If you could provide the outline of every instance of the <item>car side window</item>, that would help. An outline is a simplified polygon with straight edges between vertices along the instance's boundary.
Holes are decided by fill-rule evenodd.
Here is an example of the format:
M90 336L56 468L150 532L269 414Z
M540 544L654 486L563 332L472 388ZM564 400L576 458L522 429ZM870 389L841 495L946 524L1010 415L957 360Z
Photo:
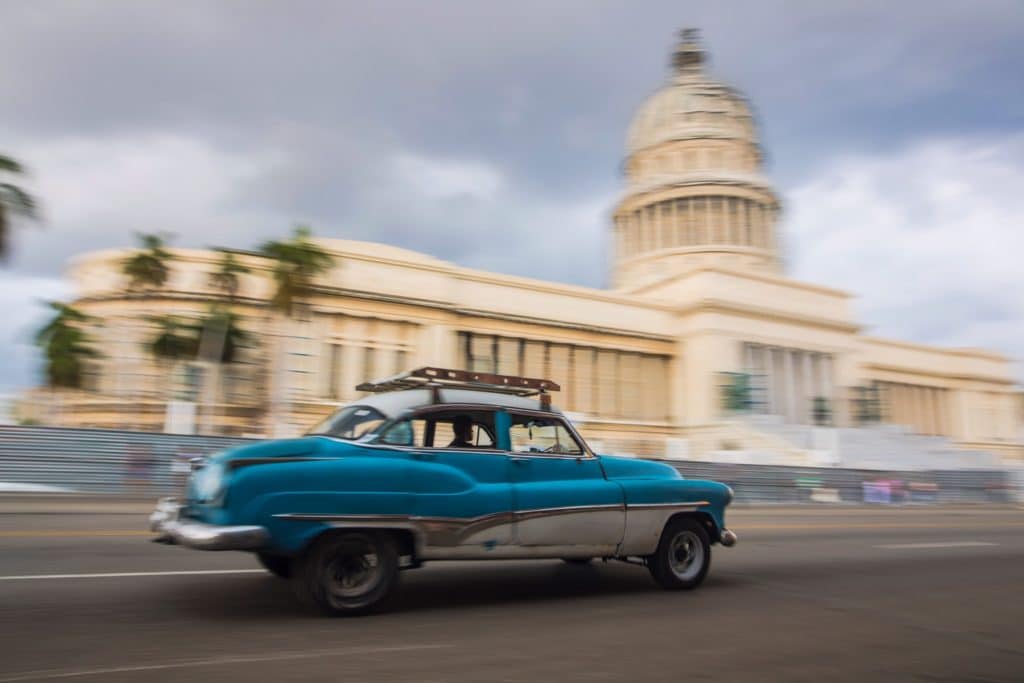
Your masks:
M439 421L435 423L434 440L434 448L457 447L458 439L454 423ZM478 423L472 423L469 429L468 445L461 447L488 448L494 448L494 442L492 437L484 426Z
M428 409L414 416L413 423L423 422L422 438L416 438L415 442L417 447L441 449L494 449L495 445L494 411L472 407L460 408L453 408L447 409Z
M416 419L407 419L399 421L387 428L381 436L379 442L388 445L411 447L422 447L424 443L424 438L426 431L426 420L418 418Z
M585 454L583 448L561 420L553 417L540 417L512 414L509 433L512 451L520 453L542 453L577 456Z

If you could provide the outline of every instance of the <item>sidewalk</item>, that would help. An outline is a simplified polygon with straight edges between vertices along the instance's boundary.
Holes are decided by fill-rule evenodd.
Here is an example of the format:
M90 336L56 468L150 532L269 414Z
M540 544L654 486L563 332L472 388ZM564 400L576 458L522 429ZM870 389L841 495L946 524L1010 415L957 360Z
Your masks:
M97 494L76 494L2 493L0 497L0 514L116 514L135 515L148 514L153 511L158 495L146 496L105 495Z

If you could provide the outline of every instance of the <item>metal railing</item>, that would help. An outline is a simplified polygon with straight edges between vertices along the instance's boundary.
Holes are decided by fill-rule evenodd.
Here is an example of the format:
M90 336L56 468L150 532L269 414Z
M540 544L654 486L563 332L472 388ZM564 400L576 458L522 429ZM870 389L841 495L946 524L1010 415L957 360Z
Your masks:
M239 438L183 435L100 429L23 426L0 426L0 484L38 485L83 492L157 494L180 490L188 471L188 463L191 458L212 453L250 440Z
M39 485L88 493L156 495L179 491L187 476L189 459L255 440L242 438L182 435L98 429L16 426L0 426L0 484ZM1019 483L1010 472L1001 470L971 470L891 471L718 463L673 460L665 461L688 478L710 479L726 483L734 489L737 503L761 504L846 503L1000 503L1013 501Z
M766 504L844 503L902 504L1009 503L1020 497L1020 492L1010 472L1002 470L919 470L911 471L740 464L684 461L663 461L676 468L685 478L715 480L733 487L737 503Z

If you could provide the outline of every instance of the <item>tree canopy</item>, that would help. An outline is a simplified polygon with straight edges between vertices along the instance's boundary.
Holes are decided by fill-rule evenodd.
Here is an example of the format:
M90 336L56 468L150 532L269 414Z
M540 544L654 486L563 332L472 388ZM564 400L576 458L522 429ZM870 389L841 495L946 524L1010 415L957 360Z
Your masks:
M52 387L81 388L83 383L86 363L89 359L98 358L101 354L92 348L90 339L82 328L86 324L92 323L95 319L66 304L56 301L47 303L55 312L54 317L35 335L35 343L43 349L45 360L44 370L47 385Z
M132 255L125 259L122 265L122 271L129 279L129 288L133 290L159 289L164 286L169 276L170 270L168 263L173 260L173 256L166 248L165 236L160 234L139 233L139 239L142 247Z

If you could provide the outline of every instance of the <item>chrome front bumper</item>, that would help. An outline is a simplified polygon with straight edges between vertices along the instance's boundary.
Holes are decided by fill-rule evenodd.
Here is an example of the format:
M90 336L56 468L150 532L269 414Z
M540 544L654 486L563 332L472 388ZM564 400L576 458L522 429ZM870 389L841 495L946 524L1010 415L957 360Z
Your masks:
M201 550L253 550L264 546L268 539L268 532L264 527L252 525L228 526L219 526L179 517L183 506L173 498L161 498L149 518L150 529L158 534L156 541L177 544Z
M733 547L737 542L738 538L735 532L724 528L720 535L720 543L725 547Z

